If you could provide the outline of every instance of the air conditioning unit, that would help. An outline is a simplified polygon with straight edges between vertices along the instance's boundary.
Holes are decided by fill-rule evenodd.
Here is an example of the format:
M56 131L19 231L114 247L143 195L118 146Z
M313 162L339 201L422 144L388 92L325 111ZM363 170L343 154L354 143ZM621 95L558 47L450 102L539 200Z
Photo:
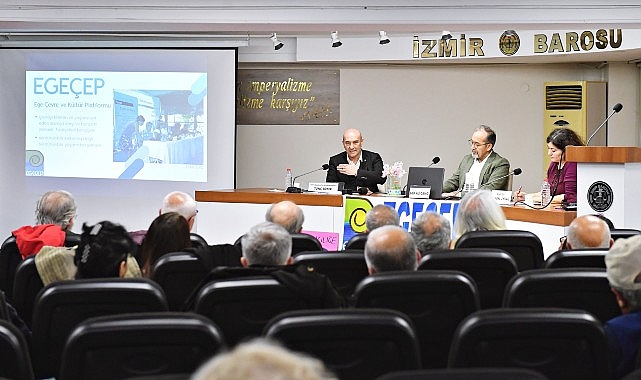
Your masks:
M603 81L565 81L561 82L545 82L544 136L543 141L555 128L564 127L572 129L585 141L603 121L607 115L607 83ZM607 141L607 126L605 126L591 139L591 145L605 145ZM546 173L549 162L547 154L547 147L544 147L544 173Z

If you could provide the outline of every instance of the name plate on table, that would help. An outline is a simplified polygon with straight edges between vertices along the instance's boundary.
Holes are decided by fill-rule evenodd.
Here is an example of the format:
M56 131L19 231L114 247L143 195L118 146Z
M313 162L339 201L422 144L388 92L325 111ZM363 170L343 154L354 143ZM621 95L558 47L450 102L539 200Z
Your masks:
M512 191L492 190L492 194L496 202L501 205L510 205L512 202Z
M424 199L428 199L430 195L431 190L431 186L418 186L414 185L410 187L408 195L409 198Z
M334 194L340 194L339 185L341 183L335 182L328 183L324 182L320 183L310 182L308 186L308 191L311 192L323 193Z

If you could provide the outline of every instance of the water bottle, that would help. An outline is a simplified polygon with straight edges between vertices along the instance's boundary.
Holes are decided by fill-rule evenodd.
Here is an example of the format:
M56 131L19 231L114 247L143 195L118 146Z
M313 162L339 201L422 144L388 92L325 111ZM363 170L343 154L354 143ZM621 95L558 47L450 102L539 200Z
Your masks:
M289 168L287 168L285 178L285 186L284 188L286 189L293 186L292 179L292 170Z
M550 191L550 186L546 179L545 178L541 186L541 204L542 206L546 206L550 201L551 194Z

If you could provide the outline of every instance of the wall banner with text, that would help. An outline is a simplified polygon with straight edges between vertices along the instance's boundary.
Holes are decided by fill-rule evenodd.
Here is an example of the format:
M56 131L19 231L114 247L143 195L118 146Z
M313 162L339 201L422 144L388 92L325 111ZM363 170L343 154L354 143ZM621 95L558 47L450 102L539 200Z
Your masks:
M319 125L340 125L340 70L295 69L291 70L281 69L239 69L238 76L236 101L237 109L237 124L242 125L294 125L298 124Z

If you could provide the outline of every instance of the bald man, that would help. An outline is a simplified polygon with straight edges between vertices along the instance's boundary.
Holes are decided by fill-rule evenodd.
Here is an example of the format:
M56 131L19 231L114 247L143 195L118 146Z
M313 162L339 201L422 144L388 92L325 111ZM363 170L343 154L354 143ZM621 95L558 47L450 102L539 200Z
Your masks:
M603 248L610 248L614 242L610 235L610 230L606 222L597 216L591 215L583 215L574 219L569 226L568 231L567 238L565 242L565 249Z
M364 140L360 131L356 129L351 128L344 131L342 142L345 151L333 156L329 160L329 167L326 178L326 182L345 182L345 189L356 191L360 187L366 187L372 193L378 192L378 188L377 184L384 184L386 179L382 177L383 163L381 156L377 153L361 149Z
M304 215L302 209L294 203L290 201L282 201L277 203L272 204L267 211L265 216L265 220L282 226L291 234L301 232L304 221Z
M181 215L187 220L190 230L193 228L197 212L197 206L195 200L189 195L183 192L175 191L166 195L163 201L162 206L159 210L159 215L171 212L175 212Z
M364 252L369 274L391 271L404 270L412 271L417 269L421 256L411 235L401 227L397 226L386 225L378 228L369 233Z

